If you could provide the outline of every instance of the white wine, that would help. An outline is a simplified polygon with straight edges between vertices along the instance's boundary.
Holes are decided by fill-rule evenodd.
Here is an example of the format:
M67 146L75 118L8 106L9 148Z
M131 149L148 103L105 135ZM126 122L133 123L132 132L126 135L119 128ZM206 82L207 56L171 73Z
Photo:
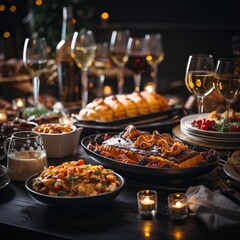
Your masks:
M46 67L47 65L47 61L45 58L44 60L28 61L27 60L26 66L30 73L34 76L39 76L43 71Z
M118 66L121 66L125 64L128 60L128 56L126 51L112 50L110 50L110 57L114 64Z
M96 54L96 46L84 47L80 47L76 46L72 54L72 56L74 59L78 67L82 69L89 68L92 64L95 58Z
M111 69L111 63L109 59L101 59L103 60L97 59L99 60L95 60L92 65L91 69L96 75L107 74L107 71Z
M161 53L151 54L147 55L146 58L147 61L149 65L154 66L152 65L157 65L163 61L164 59L164 54L163 52L159 52Z
M239 92L240 83L240 79L230 79L218 77L216 77L216 88L218 91L225 99L230 100L234 98Z
M195 94L197 96L205 96L209 94L213 89L214 81L213 72L209 71L190 71L187 76L187 86L191 92Z

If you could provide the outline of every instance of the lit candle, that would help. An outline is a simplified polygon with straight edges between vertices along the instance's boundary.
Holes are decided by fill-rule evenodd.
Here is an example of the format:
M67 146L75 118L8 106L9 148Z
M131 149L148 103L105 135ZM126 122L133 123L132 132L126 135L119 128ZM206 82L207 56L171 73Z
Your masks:
M152 216L156 214L157 212L157 195L156 191L152 190L142 190L137 193L138 207L138 209L139 213L143 216Z
M168 205L169 215L171 219L176 220L183 220L187 218L188 214L187 197L182 193L173 193L175 194L170 194L168 197Z
M17 99L13 99L12 105L13 103L13 109L15 110L19 110L25 107L25 100L21 98L15 98Z
M7 116L6 109L0 109L0 122L4 122L7 121Z
M148 82L144 87L144 91L150 92L154 92L155 90L155 84L151 82Z
M154 209L155 207L155 201L149 198L150 197L146 197L142 200L140 200L140 203L142 207L142 210L146 211L150 211Z
M73 124L73 121L71 117L69 116L64 116L60 118L59 119L59 123L64 124Z

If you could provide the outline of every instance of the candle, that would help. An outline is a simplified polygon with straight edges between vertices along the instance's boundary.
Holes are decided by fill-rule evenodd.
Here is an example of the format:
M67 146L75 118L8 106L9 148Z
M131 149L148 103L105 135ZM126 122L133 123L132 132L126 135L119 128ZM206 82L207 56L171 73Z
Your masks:
M182 193L173 193L168 196L168 203L169 217L174 220L184 220L187 218L188 214L187 197Z
M157 192L153 190L142 190L137 193L138 206L138 210L140 214L140 215L145 216L154 216L157 212Z
M0 122L4 122L7 121L7 114L6 109L0 109Z
M25 99L19 98L15 98L17 99L13 99L12 103L14 111L15 110L19 110L25 107Z
M73 119L69 116L64 116L60 118L59 119L59 123L64 124L73 124Z
M154 92L155 90L155 84L151 82L148 82L144 87L144 91L150 92Z

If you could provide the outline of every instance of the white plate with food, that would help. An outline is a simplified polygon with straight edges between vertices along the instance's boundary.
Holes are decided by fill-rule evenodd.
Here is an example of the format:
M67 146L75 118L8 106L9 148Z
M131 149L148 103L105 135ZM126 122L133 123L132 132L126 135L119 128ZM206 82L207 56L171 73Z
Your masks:
M184 130L184 129L190 132L199 134L200 135L213 137L220 138L234 138L237 140L235 141L240 140L240 132L229 132L231 131L225 132L216 131L204 130L200 129L194 126L192 123L195 119L196 121L198 120L207 119L209 113L205 113L200 115L198 114L194 114L186 116L183 117L180 121L180 125L182 130Z
M223 164L223 169L226 174L231 178L235 180L240 182L240 174L237 173L233 165L232 165L227 162L225 162L224 166Z

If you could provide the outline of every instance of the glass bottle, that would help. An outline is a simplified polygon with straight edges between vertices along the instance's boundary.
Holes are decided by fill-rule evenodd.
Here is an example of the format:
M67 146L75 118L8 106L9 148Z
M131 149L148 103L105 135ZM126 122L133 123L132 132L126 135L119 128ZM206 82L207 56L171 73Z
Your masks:
M73 33L72 15L72 11L71 7L63 7L63 19L62 28L61 41L57 44L56 51L56 61L58 68L58 76L59 98L60 102L62 103L64 107L70 107L77 106L81 105L81 93L79 79L78 75L79 71L74 61L71 56L70 51L71 41Z

